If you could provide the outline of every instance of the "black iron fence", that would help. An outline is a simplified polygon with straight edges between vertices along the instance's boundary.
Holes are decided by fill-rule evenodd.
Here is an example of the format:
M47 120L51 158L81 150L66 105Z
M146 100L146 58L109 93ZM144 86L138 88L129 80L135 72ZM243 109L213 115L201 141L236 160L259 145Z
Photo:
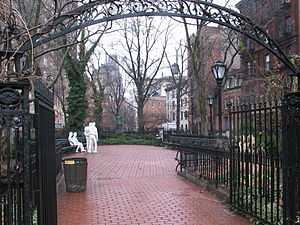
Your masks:
M223 186L224 187L229 187L230 175L229 167L230 157L230 153L228 143L228 139L226 138L221 139L216 137L212 137L203 136L199 137L189 134L184 134L167 133L167 131L164 135L164 142L170 146L177 148L177 152L176 159L178 163L176 169L182 173L186 173L198 178L203 179L216 186L217 187Z
M283 100L282 115L282 128L283 170L283 208L284 206L283 216L284 224L291 225L300 224L300 92L297 93L289 94L285 96Z
M32 217L27 215L28 209L25 204L25 202L31 202L31 193L27 190L32 190L31 179L31 172L30 168L33 166L29 159L34 155L30 152L29 122L28 101L29 85L26 83L19 82L21 83L0 84L0 168L0 225L12 225L27 224L26 221L32 221Z
M35 82L34 87L35 91L31 98L35 97L35 101L30 101L30 93L32 88L29 82L22 82L0 84L0 189L0 225L56 225L56 174L54 136L54 122L53 101L51 93L39 82Z
M250 100L241 104L235 104L229 107L230 133L231 158L230 163L231 179L230 192L231 202L232 206L251 215L265 224L283 224L282 187L282 165L281 108L281 102L277 100L265 99Z
M55 143L55 119L53 105L53 94L40 82L35 82L35 109L36 119L35 128L37 136L36 140L39 164L38 165L39 182L38 189L38 201L39 203L36 208L37 212L37 224L42 225L57 225L57 216L56 193L56 173L57 167Z
M230 133L229 148L224 147L224 142L218 142L216 138L208 137L180 136L173 134L165 134L164 142L178 149L177 158L178 162L177 169L182 173L186 173L200 179L204 179L218 187L222 187L228 190L232 207L251 216L256 219L258 224L282 225L291 225L300 224L300 128L300 93L286 95L284 99L249 99L238 104L229 105Z

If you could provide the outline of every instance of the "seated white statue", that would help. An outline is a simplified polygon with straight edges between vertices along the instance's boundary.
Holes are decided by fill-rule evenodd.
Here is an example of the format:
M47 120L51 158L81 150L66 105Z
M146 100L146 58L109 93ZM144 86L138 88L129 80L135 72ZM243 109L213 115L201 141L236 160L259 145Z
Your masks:
M70 145L73 146L74 146L74 144L72 140L73 134L73 132L69 132L68 140Z
M78 152L79 148L81 152L85 152L86 150L84 148L82 143L78 141L77 136L77 132L72 133L71 131L69 134L69 135L68 139L71 146L77 146L76 148L76 152Z
M90 128L89 129L91 136L90 134L91 140L91 152L93 153L97 153L97 145L98 137L98 133L97 129L95 125L95 122L91 122L89 125Z

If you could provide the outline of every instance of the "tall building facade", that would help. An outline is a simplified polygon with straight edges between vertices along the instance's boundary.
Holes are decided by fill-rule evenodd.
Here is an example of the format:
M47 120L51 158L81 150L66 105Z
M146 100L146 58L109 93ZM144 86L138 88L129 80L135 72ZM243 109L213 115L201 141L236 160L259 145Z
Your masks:
M229 71L231 81L232 80L238 79L239 73L233 73L230 71L236 71L240 69L240 59L238 54L236 54L236 50L232 47L228 39L230 35L237 35L234 33L231 34L229 30L219 27L203 26L197 33L198 40L193 40L199 42L200 49L197 58L199 66L197 74L192 74L191 71L192 65L190 60L188 64L190 85L189 100L189 124L194 134L206 135L210 133L219 129L217 121L218 121L218 88L214 77L210 68L218 61L225 61L226 65L231 65ZM210 114L211 109L208 103L208 96L212 96L214 99L212 107L212 114ZM223 111L224 113L224 98L222 98ZM229 95L230 95L228 91L225 95L227 100ZM239 39L235 36L237 41ZM213 131L211 129L213 126Z
M166 106L167 122L172 124L176 124L177 105L176 90L172 84L170 87L166 88ZM187 131L190 129L188 119L188 113L189 107L188 94L186 93L181 96L180 101L180 119L179 124L181 132L182 131Z
M235 6L240 10L241 14L245 15L253 20L255 24L259 25L261 27L278 43L281 48L288 56L299 55L300 53L300 39L299 35L300 25L300 0L242 0ZM274 94L277 84L277 92L279 95L283 87L287 85L285 79L284 79L289 72L284 67L275 56L274 56L264 48L248 38L244 36L241 36L241 41L243 44L244 48L241 54L241 68L243 72L242 96L253 96L264 95L270 93Z
M144 106L144 125L145 131L157 131L160 127L161 129L161 124L165 123L166 121L166 97L164 96L151 96L153 97L149 97Z

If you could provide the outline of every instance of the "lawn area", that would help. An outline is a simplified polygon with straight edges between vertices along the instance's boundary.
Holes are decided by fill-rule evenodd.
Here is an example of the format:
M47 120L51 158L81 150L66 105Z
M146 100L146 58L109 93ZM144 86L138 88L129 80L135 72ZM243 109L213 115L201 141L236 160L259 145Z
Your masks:
M104 145L124 144L143 145L149 145L160 146L161 144L161 140L156 138L155 136L149 135L129 134L119 133L121 134L112 134L106 135L101 138L100 143Z

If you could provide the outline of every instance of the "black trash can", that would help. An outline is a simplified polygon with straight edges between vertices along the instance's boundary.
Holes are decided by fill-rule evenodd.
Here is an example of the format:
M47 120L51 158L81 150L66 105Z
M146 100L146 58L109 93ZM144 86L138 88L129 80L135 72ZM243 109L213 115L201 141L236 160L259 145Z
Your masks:
M85 158L67 158L63 160L66 189L67 192L83 192L86 190L87 174L87 159Z

